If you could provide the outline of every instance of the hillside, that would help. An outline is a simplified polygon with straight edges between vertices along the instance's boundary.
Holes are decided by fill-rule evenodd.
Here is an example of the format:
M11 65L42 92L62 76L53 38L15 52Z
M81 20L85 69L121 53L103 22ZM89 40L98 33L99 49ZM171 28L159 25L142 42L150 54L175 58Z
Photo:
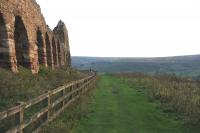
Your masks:
M80 69L87 69L91 68L96 70L100 72L143 72L153 74L175 74L179 76L185 76L198 77L200 74L200 55L191 55L187 56L179 56L169 57L149 58L120 58L92 57L72 57L72 65L77 68Z

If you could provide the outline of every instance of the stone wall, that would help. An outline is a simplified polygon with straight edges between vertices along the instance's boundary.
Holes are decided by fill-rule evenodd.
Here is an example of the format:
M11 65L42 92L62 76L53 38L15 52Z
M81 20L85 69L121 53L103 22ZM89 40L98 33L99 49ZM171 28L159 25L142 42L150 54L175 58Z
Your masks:
M0 67L9 68L14 72L18 72L19 66L25 67L31 69L32 73L38 73L40 64L46 67L50 67L53 69L58 68L62 66L70 67L71 62L70 59L70 54L68 38L68 33L64 23L61 20L53 31L47 26L44 18L41 12L39 5L33 0L1 0L0 5Z
M62 50L58 52L60 56L59 55L60 59L59 57L60 65L62 66L66 65L69 66L71 65L71 61L69 57L70 57L69 41L68 38L68 32L65 25L62 21L59 21L58 25L55 27L53 31L55 35L58 39L58 43L56 44L60 44L57 46Z

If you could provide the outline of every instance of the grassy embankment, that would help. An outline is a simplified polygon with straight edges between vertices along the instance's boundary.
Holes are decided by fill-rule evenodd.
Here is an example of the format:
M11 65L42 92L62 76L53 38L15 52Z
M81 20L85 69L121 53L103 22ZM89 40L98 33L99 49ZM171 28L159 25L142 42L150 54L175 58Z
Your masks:
M13 106L19 101L26 101L36 97L44 93L49 90L55 89L57 87L67 83L71 81L79 79L84 77L87 75L72 69L68 70L63 69L53 70L48 69L44 68L41 68L39 73L34 75L29 70L22 68L20 68L20 73L16 74L13 74L12 72L2 69L0 69L0 111L2 111L8 108Z
M57 118L56 119L56 120L48 124L41 132L44 133L73 133L74 126L75 128L77 123L77 122L81 120L82 118L87 117L87 116L89 112L88 107L89 109L89 104L94 95L95 89L97 84L93 85L95 86L91 86L91 88L85 94L81 95L81 97L74 103L68 107L64 113Z
M88 99L85 103L83 99L77 108L76 108L67 113L62 116L50 124L43 132L46 133L51 133L55 132L64 133L124 133L199 133L200 129L195 128L187 126L181 117L175 113L167 111L162 107L160 102L152 100L148 97L149 93L147 95L147 88L150 87L148 82L140 82L141 78L139 76L128 78L123 75L125 77L119 77L109 76L101 76L101 79L97 87L94 92L94 97L91 97L91 101L88 105ZM129 79L129 82L126 80ZM146 86L146 89L143 87Z
M85 73L83 73L73 69L63 69L65 68L55 70L47 69L42 67L39 73L34 75L30 72L30 70L22 68L20 69L20 73L16 74L13 73L9 71L2 69L0 69L0 74L1 72L0 79L0 111L4 111L10 107L15 106L17 102L22 101L26 102L27 101L40 95L45 93L47 91L55 89L60 86L79 79L86 77L88 75ZM38 112L39 111L46 106L46 102L40 102L25 110L24 115L24 120L29 120L31 116ZM18 118L13 116L1 121L0 122L0 133L3 132L2 133L13 127L17 124L16 122ZM40 120L28 126L24 131L25 133L29 133L33 131L36 127L46 119L46 115L42 115L44 116L41 116ZM55 95L54 98L56 97Z

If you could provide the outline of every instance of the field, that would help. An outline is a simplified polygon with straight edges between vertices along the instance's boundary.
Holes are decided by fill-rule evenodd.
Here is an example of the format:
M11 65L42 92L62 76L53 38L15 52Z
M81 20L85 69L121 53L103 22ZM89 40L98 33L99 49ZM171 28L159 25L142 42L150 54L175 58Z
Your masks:
M182 115L179 114L175 111L166 111L161 101L154 99L150 98L148 94L146 89L137 88L141 82L137 81L137 84L132 84L133 82L122 76L116 75L113 76L109 75L102 75L100 80L95 90L93 90L88 101L88 98L85 103L84 100L74 109L69 112L71 113L66 113L55 121L50 124L44 131L45 132L52 133L58 131L61 133L69 132L70 133L199 133L200 129L193 125L186 123ZM69 120L71 124L69 126ZM136 77L139 79L139 76Z
M79 68L84 69L94 68L100 70L99 75L100 78L96 87L86 94L81 96L81 98L54 121L44 128L42 132L45 133L52 133L56 132L63 133L200 133L200 93L199 72L200 60L194 61L200 56L193 56L149 59L107 58L84 58L86 57L76 58L76 61ZM52 71L42 67L38 75L32 75L28 70L21 68L20 73L19 74L15 74L0 68L0 100L0 111L12 106L19 101L25 101L35 97L68 82L85 77L88 74L72 69L68 70L64 69ZM6 127L0 123L0 132ZM11 125L11 123L6 123L6 125ZM39 106L34 107L38 108Z
M120 58L114 57L116 58L100 57L72 57L72 65L77 68L80 69L89 69L91 68L98 71L99 72L105 73L116 72L139 72L151 74L174 74L178 76L199 78L200 72L200 55L191 55L189 56L180 56L172 57L152 58Z

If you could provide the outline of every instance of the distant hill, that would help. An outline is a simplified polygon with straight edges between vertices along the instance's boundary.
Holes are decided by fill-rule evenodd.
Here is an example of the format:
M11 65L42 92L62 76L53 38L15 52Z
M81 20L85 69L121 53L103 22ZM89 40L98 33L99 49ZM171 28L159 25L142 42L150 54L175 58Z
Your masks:
M180 56L168 57L148 58L124 58L98 57L72 57L72 63L73 67L75 67L79 69L87 69L91 68L100 72L142 72L154 74L156 73L159 74L175 74L178 76L187 76L196 77L200 75L200 55L190 55L186 56Z

